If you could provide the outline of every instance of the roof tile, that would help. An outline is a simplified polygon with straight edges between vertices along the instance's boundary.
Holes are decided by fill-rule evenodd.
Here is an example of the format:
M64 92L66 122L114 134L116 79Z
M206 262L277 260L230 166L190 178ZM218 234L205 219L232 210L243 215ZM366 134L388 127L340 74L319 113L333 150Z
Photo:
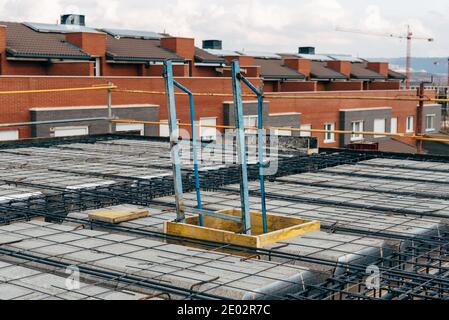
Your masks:
M6 45L8 53L13 56L18 57L43 58L59 58L82 59L90 59L90 56L77 46L66 42L64 34L54 33L44 33L35 31L21 23L9 22L0 22L0 24L7 26L7 36Z

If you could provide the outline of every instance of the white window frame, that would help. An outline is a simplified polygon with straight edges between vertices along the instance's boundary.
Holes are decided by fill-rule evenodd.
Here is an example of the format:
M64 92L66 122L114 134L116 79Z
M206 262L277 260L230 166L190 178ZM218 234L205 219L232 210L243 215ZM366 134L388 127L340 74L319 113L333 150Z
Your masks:
M406 121L406 131L407 133L411 133L414 132L415 128L414 130L414 116L407 116Z
M300 133L300 137L312 137L312 132L308 131L301 131ZM303 124L299 127L301 128L299 129L312 130L312 125L310 124Z
M356 132L360 132L364 131L364 121L362 120L358 120L356 121L352 121L351 124L351 131ZM351 141L360 141L364 139L364 135L362 134L352 134L351 137ZM356 128L356 125L357 123L359 128Z
M425 117L425 122L426 126L425 131L428 132L432 132L436 130L435 126L436 120L436 114L426 114ZM433 120L432 121L431 127L428 127L428 120L429 118Z
M140 136L144 136L145 128L145 126L140 124L134 124L120 123L116 123L116 126L115 131L118 132L127 132L140 131ZM134 126L137 129L133 129ZM129 128L125 129L123 129L127 127Z
M335 141L335 133L333 132L325 132L324 135L324 143L334 143ZM324 126L324 130L328 130L333 131L335 130L335 123L325 123Z
M248 115L244 116L244 127L258 127L258 116L256 115ZM258 129L245 129L245 133L248 134L252 135L256 135L258 131L256 130Z
M217 128L212 128L208 127L202 128L202 125L204 121L210 120L214 120L214 124L216 127L217 123L217 117L201 117L199 121L199 135L201 140L210 140L215 141L217 138Z
M1 130L0 133L0 141L15 141L19 140L19 130ZM7 138L4 136L9 136L12 138L7 137Z
M53 133L55 137L63 137L78 136L82 136L89 135L89 126L63 126L59 127L56 127L52 128ZM86 132L85 134L67 135L56 135L56 132L59 130L72 130L75 129L82 129Z
M94 66L94 76L96 77L100 77L101 75L101 58L97 57L96 59L95 57Z
M386 131L386 125L387 127L386 119L384 118L377 118L379 119L374 119L374 132L378 132L383 133L381 132L385 133ZM383 125L383 129L381 130L377 130L376 125L376 121L382 121ZM384 135L374 135L374 138L383 138L386 136Z
M397 117L393 117L392 119L391 117L391 121L390 132L394 134L398 133L398 119Z

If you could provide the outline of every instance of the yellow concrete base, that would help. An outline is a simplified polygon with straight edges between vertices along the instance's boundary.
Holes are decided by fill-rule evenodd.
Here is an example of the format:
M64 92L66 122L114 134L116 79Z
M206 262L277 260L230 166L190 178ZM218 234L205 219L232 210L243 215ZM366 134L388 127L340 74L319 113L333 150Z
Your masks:
M258 212L251 212L251 217L252 231L251 235L242 234L242 223L204 215L203 217L204 227L199 226L199 217L197 216L186 218L186 223L164 222L164 230L166 234L181 236L203 240L213 241L258 248L262 248L267 245L279 242L320 230L320 222L285 216L267 213L267 221L268 233L263 234L262 214ZM241 217L241 209L226 210L218 211L218 213L237 217Z
M149 212L146 208L140 208L132 206L120 205L122 206L118 206L109 208L90 211L88 214L89 219L99 221L116 224L123 222L134 220L139 218L143 218L148 216Z

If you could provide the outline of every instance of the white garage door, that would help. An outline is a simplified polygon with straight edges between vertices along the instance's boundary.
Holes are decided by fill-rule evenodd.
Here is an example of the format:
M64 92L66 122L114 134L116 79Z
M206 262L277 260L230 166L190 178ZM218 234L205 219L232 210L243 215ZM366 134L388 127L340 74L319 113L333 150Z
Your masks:
M68 127L55 127L54 130L54 136L57 137L62 137L77 136L88 135L89 131L87 126L72 126Z
M216 140L217 134L216 128L208 127L202 127L205 126L216 126L216 118L201 118L200 121L200 136L202 140L212 140L212 141Z
M397 133L398 131L398 119L396 118L391 118L391 133Z
M382 133L386 132L386 119L375 119L374 122L374 132L377 132ZM375 135L374 138L379 138L384 137L384 135Z
M133 124L121 123L117 123L116 126L116 132L139 132L142 137L144 134L144 124Z
M18 140L19 138L19 131L17 130L8 130L4 131L0 131L0 141L9 141Z

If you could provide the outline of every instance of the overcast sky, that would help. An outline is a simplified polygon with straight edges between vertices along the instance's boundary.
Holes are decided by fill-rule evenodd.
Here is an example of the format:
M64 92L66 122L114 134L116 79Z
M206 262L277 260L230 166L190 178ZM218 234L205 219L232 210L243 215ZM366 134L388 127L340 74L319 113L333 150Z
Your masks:
M295 52L298 46L315 46L318 52L348 54L364 57L396 57L405 55L405 40L338 32L334 28L341 26L375 32L392 32L404 35L407 24L411 25L416 36L434 37L436 42L414 41L413 48L413 56L447 56L449 52L449 40L447 34L449 27L449 0L257 0L87 0L0 0L0 19L6 21L26 21L55 23L61 13L81 13L87 15L87 26L98 27L127 28L160 32L165 31L173 35L195 37L198 45L205 39L223 39L224 49L278 52Z

